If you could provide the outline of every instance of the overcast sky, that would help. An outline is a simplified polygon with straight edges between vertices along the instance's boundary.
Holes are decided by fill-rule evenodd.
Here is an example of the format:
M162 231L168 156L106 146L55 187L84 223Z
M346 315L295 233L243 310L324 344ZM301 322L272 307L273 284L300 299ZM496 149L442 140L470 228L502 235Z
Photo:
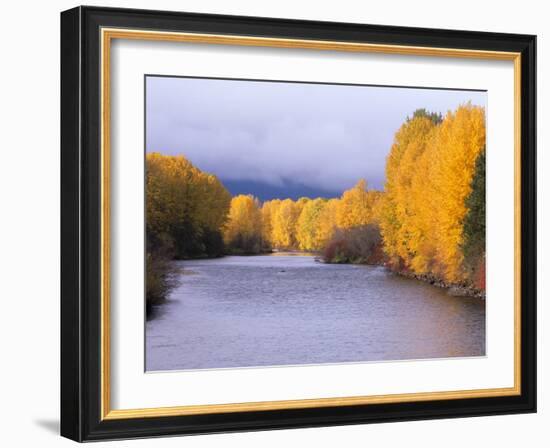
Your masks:
M170 154L184 154L196 167L217 175L233 194L257 192L261 199L282 196L295 197L303 194L329 196L338 195L364 177L371 188L382 189L384 182L384 164L396 131L414 109L423 108L444 114L469 101L485 107L486 92L360 86L157 77L146 77L146 151Z

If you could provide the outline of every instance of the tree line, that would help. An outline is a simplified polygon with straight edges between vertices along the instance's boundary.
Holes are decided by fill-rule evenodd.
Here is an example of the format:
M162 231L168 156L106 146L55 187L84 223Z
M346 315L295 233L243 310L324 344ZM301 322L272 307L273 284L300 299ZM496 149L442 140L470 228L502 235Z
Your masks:
M325 252L345 235L350 235L350 229L361 229L367 233L378 232L378 210L381 205L382 193L375 190L368 190L366 180L362 179L350 189L345 191L340 198L319 198L313 199L302 197L297 200L287 199L275 199L262 203L251 195L239 195L232 198L228 220L224 232L224 240L229 253L254 254L274 250L296 250L312 252ZM352 260L341 250L333 253L326 261L338 262L359 262L366 261L368 252Z
M337 198L322 198L278 199L262 202L252 195L231 196L216 176L201 171L182 156L168 156L150 152L146 158L147 299L150 304L162 298L173 285L170 259L214 257L226 254L253 255L278 250L295 250L315 252L326 262L341 263L371 263L384 264L397 271L431 276L449 283L465 283L484 289L485 259L485 119L483 108L466 104L444 116L420 109L407 119L396 133L386 164L386 182L383 192L370 189L363 178Z

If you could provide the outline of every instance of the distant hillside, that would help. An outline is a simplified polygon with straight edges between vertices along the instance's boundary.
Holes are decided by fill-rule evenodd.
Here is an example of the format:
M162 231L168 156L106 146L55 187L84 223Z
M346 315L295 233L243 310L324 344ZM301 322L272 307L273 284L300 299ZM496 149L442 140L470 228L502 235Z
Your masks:
M230 180L221 178L222 183L233 196L240 194L251 194L263 201L274 199L281 199L288 198L296 200L301 197L318 198L316 197L332 198L338 197L343 193L340 191L329 191L321 189L309 187L301 184L290 181L285 181L284 185L280 186L276 186L266 183L252 181L234 180Z

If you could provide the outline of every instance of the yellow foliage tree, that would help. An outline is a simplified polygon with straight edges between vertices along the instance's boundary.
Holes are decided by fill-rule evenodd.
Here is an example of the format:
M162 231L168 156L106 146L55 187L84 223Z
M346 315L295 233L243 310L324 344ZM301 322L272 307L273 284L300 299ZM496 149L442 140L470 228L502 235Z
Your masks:
M333 199L329 199L324 205L317 219L317 228L316 237L319 243L319 247L324 248L333 236L337 227L337 220L336 218L339 201L340 200L335 198Z
M170 236L175 242L177 256L182 257L195 253L209 252L216 239L213 235L220 234L227 218L231 196L215 175L203 172L194 166L183 156L169 156L150 152L146 157L146 220L149 242L163 236ZM215 253L222 249L217 247Z
M145 181L146 195L146 297L148 305L164 299L174 284L170 262L171 258L185 258L199 256L219 256L223 254L223 242L221 233L227 218L231 197L229 193L215 176L204 172L195 167L183 156L169 156L150 152L146 157L146 177Z
M326 199L318 198L306 202L301 212L297 224L296 237L300 249L308 251L323 249L323 241L319 231L320 225L319 221L324 208L327 202Z
M232 198L228 219L224 232L224 242L231 250L246 253L259 253L261 250L262 226L262 217L259 202L256 198L251 195L239 195Z
M483 108L467 104L459 107L454 113L449 112L442 121L424 113L412 116L397 132L386 165L386 175L385 194L380 206L380 224L386 253L394 263L402 263L416 273L432 273L450 282L464 281L461 246L463 223L467 210L465 202L471 190L470 186L474 172L476 158L483 149L485 142L485 117Z
M414 205L414 212L410 214L408 223L404 228L409 229L411 237L407 240L408 247L409 263L414 272L421 273L431 272L439 276L444 276L437 261L437 243L434 237L437 224L434 209L434 202L426 195L434 193L435 188L433 174L432 151L435 132L433 132L425 150L418 158L416 162L417 174L411 178L410 203Z
M296 230L296 226L300 213L302 207L291 199L286 199L282 201L274 212L272 222L272 242L274 247L281 249L291 249L297 247Z
M374 219L374 215L373 208L379 196L376 192L367 190L367 183L364 179L360 179L354 187L344 192L338 203L336 218L338 227L343 229L361 226L371 223Z
M423 114L408 120L397 132L387 160L386 168L385 203L382 208L381 231L384 239L386 251L390 257L401 259L406 265L410 265L416 254L416 250L423 236L416 219L419 205L427 200L428 190L421 191L416 194L412 187L413 178L420 176L427 176L426 172L419 173L419 159L424 153L437 125L433 120Z
M465 201L471 191L471 184L475 168L475 162L484 147L486 138L484 109L469 104L460 107L453 113L448 113L434 141L434 146L432 151L434 164L432 171L433 181L436 187L433 193L433 198L438 207L434 207L436 227L435 238L437 242L438 254L438 260L442 265L447 278L451 281L460 281L465 277L462 268L463 255L461 249L463 223L467 210Z
M273 225L274 214L282 201L278 199L273 200L264 202L261 208L262 226L262 241L265 248L271 248L273 245L272 233Z

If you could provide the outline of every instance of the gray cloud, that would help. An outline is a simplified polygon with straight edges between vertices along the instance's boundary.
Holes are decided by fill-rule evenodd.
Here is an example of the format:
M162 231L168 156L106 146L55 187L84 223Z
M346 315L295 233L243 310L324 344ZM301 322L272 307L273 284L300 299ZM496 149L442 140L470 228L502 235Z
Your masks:
M341 191L351 186L360 178L366 178L372 187L381 189L383 185L385 159L391 146L395 132L406 118L417 108L445 113L468 101L485 106L487 93L482 92L310 84L154 77L147 77L147 99L146 148L148 152L157 151L167 154L184 154L199 168L215 174L222 179L261 182L280 187L288 178L307 186L324 190Z

